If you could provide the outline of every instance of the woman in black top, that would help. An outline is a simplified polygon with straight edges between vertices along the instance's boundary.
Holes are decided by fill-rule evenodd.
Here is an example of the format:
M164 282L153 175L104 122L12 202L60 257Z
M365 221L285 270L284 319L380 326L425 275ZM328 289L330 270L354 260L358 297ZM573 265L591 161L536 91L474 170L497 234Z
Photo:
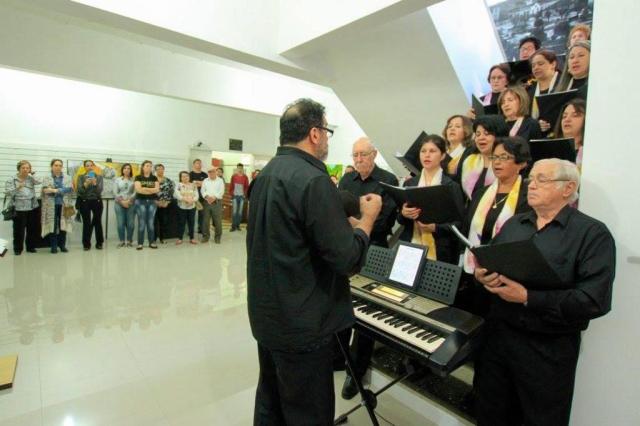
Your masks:
M138 217L138 243L137 250L142 250L144 241L144 233L146 227L150 249L156 249L154 225L157 206L156 202L160 187L157 177L152 174L152 162L147 160L141 164L141 173L135 177L134 184L136 193L135 202L136 214Z
M492 184L475 193L468 208L463 232L467 234L470 242L474 245L488 244L499 232L503 224L514 215L530 210L527 200L527 186L524 182L521 174L526 168L531 158L528 143L520 137L496 138L491 155L492 166L496 179ZM463 281L472 289L471 306L465 307L476 314L484 316L487 312L488 308L489 293L482 288L474 286L472 275L475 268L475 259L467 248L464 255L464 269L467 274Z
M557 57L555 53L550 50L544 49L540 49L533 54L530 59L532 73L536 80L527 90L530 102L530 114L533 119L537 119L543 133L547 133L551 128L552 123L539 119L539 110L535 97L538 96L553 93L557 87L560 79L559 76Z
M567 54L567 71L562 75L558 91L564 91L574 89L578 89L578 96L586 100L587 92L588 80L590 65L590 41L577 41L569 47Z
M90 250L91 246L91 239L92 231L95 230L96 245L96 249L102 249L104 240L102 224L101 219L103 211L102 195L103 187L103 177L97 174L95 164L91 159L84 161L84 168L86 172L78 177L77 186L77 206L82 218L83 225L82 240L84 251Z
M458 263L459 254L458 241L450 228L451 224L461 227L461 223L439 223L424 224L418 220L420 208L411 207L405 202L398 217L398 222L405 227L399 239L408 241L428 247L427 258L454 264ZM447 154L445 140L437 135L428 135L421 143L419 158L423 168L421 174L413 177L405 183L404 187L415 186L433 186L442 185L450 187L459 211L463 212L464 198L460 186L445 174L441 165Z
M510 137L520 136L527 141L534 139L539 139L543 137L538 121L528 117L530 104L529 97L525 90L519 86L512 86L505 90L500 96L498 102L499 107L505 119L509 132Z

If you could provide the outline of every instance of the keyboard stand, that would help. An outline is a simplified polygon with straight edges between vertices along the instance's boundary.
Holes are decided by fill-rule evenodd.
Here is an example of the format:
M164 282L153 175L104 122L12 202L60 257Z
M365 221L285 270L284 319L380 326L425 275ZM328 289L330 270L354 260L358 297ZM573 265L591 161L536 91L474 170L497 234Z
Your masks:
M333 425L340 425L348 422L348 416L364 406L367 410L373 426L379 426L375 411L377 404L377 397L397 383L406 379L416 373L415 367L405 357L405 363L406 373L390 382L375 393L368 389L364 388L361 381L354 372L352 359L351 359L348 348L344 347L342 341L336 332L335 336L341 351L345 359L347 369L355 383L361 398L360 403L348 411L336 418Z

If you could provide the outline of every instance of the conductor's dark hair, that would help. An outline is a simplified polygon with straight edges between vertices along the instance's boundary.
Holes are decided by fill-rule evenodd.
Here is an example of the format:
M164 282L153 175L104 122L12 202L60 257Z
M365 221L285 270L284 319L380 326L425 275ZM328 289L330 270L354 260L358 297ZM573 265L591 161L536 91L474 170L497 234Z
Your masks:
M514 156L514 160L516 164L529 163L531 160L531 156L528 142L522 138L517 136L515 137L501 137L497 138L492 147L492 152L495 152L496 147L502 145L505 151L509 154Z
M541 46L541 43L539 39L533 36L527 36L520 40L519 44L519 48L521 48L524 44L529 42L533 43L535 50L539 50Z
M280 119L280 145L289 145L296 144L302 141L313 127L321 127L324 125L323 120L325 113L325 107L319 103L307 98L302 98L288 105Z
M485 115L476 118L473 125L473 129L474 133L480 125L490 134L496 137L503 137L507 136L509 131L503 116L499 115Z
M427 143L433 143L441 152L442 153L446 153L447 151L447 144L444 138L436 134L430 134L423 138L420 144L420 150Z

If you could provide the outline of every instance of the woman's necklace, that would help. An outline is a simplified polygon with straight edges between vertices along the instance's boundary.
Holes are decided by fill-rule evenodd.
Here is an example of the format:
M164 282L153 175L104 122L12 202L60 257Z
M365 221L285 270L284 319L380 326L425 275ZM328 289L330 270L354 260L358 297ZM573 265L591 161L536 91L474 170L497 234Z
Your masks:
M508 197L505 195L500 201L496 201L497 199L497 195L495 199L494 198L494 203L492 208L495 209L499 206L498 205L502 204Z

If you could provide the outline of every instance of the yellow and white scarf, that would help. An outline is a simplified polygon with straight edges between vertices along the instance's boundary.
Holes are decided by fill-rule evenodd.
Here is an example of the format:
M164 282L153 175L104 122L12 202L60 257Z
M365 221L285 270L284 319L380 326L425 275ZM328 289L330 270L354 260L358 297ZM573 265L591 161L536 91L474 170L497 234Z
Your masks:
M468 238L472 245L476 246L481 244L481 238L486 218L490 209L494 206L499 184L497 179L484 193L479 202L471 222ZM505 222L515 214L522 180L521 176L518 177L507 197L503 207L494 225L492 232L492 238L496 236L500 231ZM475 258L467 247L464 254L464 271L472 274L476 266Z
M427 259L433 260L437 260L435 240L431 232L425 231L421 232L417 219L414 223L412 241L411 243L423 245L428 247L427 254ZM424 167L417 187L437 186L442 184L443 171L441 167L437 172L433 177L431 182L427 183L426 174Z
M451 159L447 166L447 171L449 175L453 175L456 173L459 162L461 157L465 150L464 144L460 143L456 148L448 153Z
M469 155L465 160L462 167L461 177L462 189L470 200L471 198L476 184L485 166L483 157L480 153ZM488 167L484 181L484 186L492 184L495 180L495 176L490 165Z

